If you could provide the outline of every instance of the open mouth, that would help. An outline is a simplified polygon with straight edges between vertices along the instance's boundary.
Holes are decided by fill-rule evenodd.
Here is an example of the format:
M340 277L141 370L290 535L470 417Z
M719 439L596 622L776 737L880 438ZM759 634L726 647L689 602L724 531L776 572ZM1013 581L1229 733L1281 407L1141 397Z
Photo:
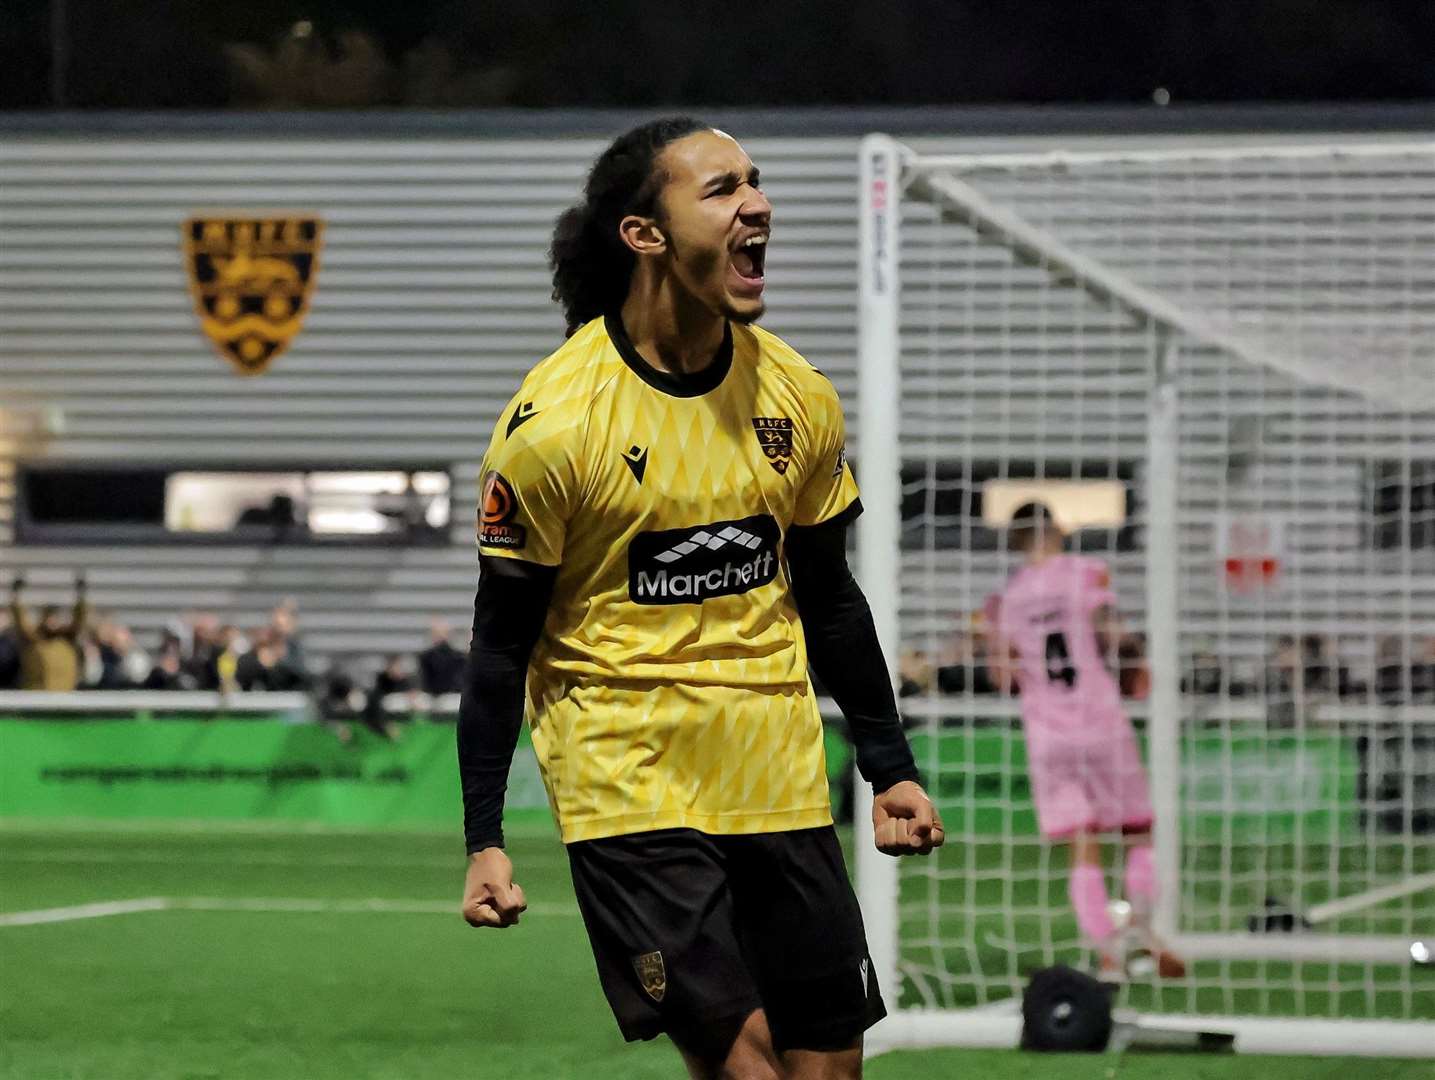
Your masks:
M761 287L765 277L765 263L767 243L768 238L766 234L753 234L742 240L733 251L731 260L733 268L740 279L749 286Z

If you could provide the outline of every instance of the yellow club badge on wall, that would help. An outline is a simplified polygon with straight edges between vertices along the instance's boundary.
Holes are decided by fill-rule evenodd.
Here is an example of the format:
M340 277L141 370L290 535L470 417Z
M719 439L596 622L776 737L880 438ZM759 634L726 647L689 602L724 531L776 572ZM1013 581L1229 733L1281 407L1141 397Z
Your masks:
M206 335L222 355L244 374L261 375L301 330L315 283L324 227L318 216L254 217L216 216L189 218L183 228L186 263L196 314Z

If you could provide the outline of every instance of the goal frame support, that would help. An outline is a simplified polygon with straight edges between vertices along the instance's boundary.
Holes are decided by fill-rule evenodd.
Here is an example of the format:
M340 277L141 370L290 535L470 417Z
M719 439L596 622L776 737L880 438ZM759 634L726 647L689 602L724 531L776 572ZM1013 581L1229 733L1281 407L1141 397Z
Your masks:
M1117 1020L1140 1031L1208 1031L1235 1035L1234 1050L1239 1053L1262 1054L1420 1058L1431 1056L1429 1024L1413 1021L1356 1020L1206 1015L1133 1014L1121 1012ZM1009 1049L1019 1045L1022 1020L1018 1004L1009 1009L936 1010L916 1009L895 1012L870 1033L866 1052L873 1056L895 1049L923 1049L957 1045L973 1048Z
M1158 892L1151 920L1156 931L1167 940L1174 937L1178 928L1178 902L1180 895L1180 735L1182 714L1179 643L1179 541L1177 520L1179 480L1179 404L1177 375L1180 353L1176 335L1166 328L1155 334L1154 378L1150 390L1144 494L1146 565L1146 619L1152 707L1147 723L1148 759L1153 815L1152 841Z
M900 413L900 353L899 222L903 148L888 136L867 136L861 144L859 253L860 309L857 453L865 510L857 522L857 575L871 610L876 631L894 685L899 652L901 492L899 435ZM879 985L895 996L899 985L899 884L897 860L877 852L871 816L873 790L854 772L854 840L856 869L871 960Z
M901 481L901 299L899 230L903 197L910 192L1062 280L1123 309L1152 335L1153 359L1145 475L1147 628L1152 686L1148 752L1153 792L1155 862L1162 895L1154 915L1156 928L1195 956L1230 960L1264 953L1273 958L1310 960L1373 959L1393 963L1410 944L1399 938L1367 939L1314 934L1262 939L1258 934L1179 934L1181 693L1178 612L1181 567L1178 530L1179 454L1179 402L1177 382L1182 343L1219 349L1250 364L1289 371L1288 359L1265 353L1053 237L951 174L904 175L906 163L921 156L884 134L864 137L859 147L859 391L856 454L867 512L858 520L858 576L869 600L879 640L893 676L900 645ZM875 970L893 1011L868 1037L870 1054L894 1048L954 1045L1008 1047L1018 1045L1021 1019L1014 1002L964 1010L900 1009L898 861L878 854L872 842L870 787L857 776L854 805L857 884ZM1435 1057L1428 1024L1412 1021L1160 1015L1125 1017L1138 1027L1229 1032L1235 1034L1237 1051ZM987 162L989 155L929 159L935 167L961 168ZM996 155L994 162L1041 163L1040 155Z

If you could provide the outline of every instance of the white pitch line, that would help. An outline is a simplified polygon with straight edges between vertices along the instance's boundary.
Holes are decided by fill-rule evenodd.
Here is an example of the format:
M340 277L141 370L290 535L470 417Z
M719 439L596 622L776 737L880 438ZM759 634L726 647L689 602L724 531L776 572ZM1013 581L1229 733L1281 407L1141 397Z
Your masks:
M442 914L459 917L459 901L394 900L378 898L352 900L338 900L299 898L247 898L194 897L171 899L170 908L187 910L304 913L409 914ZM580 915L575 904L530 904L525 914L541 916L574 917Z
M0 914L0 927L34 925L106 917L148 911L162 910L170 906L166 897L146 897L128 900L110 901Z
M0 927L34 925L122 915L150 911L174 910L232 912L344 914L440 914L459 919L460 907L458 900L437 901L373 898L346 900L313 898L146 897L142 898L0 914ZM577 917L579 913L575 904L532 904L524 914L541 917Z
M458 915L459 903L451 901L430 901L367 899L349 901L301 898L248 898L190 897L173 899L172 906L177 909L201 911L312 913L444 913Z
M422 838L453 837L454 828L391 828L337 825L316 822L247 820L45 818L0 817L0 834L48 834L64 832L146 834L160 836L168 834L200 835L217 833L233 835L278 836L403 837L410 836ZM539 834L536 826L519 830L519 835ZM553 836L550 828L542 835Z

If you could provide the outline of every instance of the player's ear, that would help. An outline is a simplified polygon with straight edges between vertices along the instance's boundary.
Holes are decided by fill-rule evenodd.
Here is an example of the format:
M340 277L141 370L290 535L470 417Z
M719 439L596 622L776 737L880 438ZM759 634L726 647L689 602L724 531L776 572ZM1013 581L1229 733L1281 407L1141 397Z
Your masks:
M666 251L667 239L656 219L637 215L628 215L619 222L619 235L625 245L638 256L648 256L661 254Z

